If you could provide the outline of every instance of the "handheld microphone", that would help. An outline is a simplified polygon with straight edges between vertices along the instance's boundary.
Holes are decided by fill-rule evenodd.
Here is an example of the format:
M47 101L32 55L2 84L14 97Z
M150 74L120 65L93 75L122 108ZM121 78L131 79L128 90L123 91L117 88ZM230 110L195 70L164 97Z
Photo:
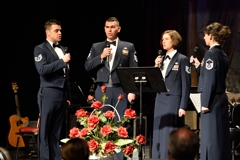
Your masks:
M110 48L110 42L108 40L106 43L106 48ZM109 62L109 56L107 56L106 59L107 62Z
M68 51L68 47L64 47L64 52L66 53L64 53L65 55Z
M129 105L129 109L130 107L131 109L134 104L134 101L131 101Z
M162 57L163 55L163 54L162 50L158 50L158 56Z
M158 57L159 55L162 59L163 56L163 54L162 50L158 50ZM160 69L162 65L162 64L160 62L159 67Z
M107 41L106 44L106 48L110 48L110 42Z
M196 52L197 54L198 47L197 46L194 48L194 52L193 57L196 57Z
M197 45L194 49L193 57L195 58L196 56L197 50L198 52L198 48ZM194 63L194 59L193 62L190 64L194 65L195 61Z
M64 54L67 54L68 50L68 47L64 47ZM69 70L69 63L66 63L68 68Z

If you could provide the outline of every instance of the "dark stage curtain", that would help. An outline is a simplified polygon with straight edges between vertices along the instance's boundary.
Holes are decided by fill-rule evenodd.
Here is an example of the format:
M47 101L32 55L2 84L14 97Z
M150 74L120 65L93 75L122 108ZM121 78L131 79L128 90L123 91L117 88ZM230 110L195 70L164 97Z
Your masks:
M218 22L224 25L226 25L230 27L231 31L231 37L226 41L222 44L223 50L227 53L229 61L230 66L232 64L231 63L235 47L235 45L237 37L238 21L240 6L240 1L238 0L210 0L212 1L206 0L199 0L198 3L198 20L197 25L198 35L197 40L199 48L199 53L198 58L202 59L204 55L204 53L210 48L205 45L205 43L204 38L203 40L204 35L203 31L206 26L214 22Z
M230 66L232 60L235 47L236 43L238 24L239 11L240 5L240 0L180 0L182 1L174 0L162 1L158 0L145 0L143 4L145 19L145 46L144 65L154 66L154 60L158 54L157 53L160 48L160 40L162 32L166 30L173 29L178 31L181 35L183 39L182 45L178 50L183 54L189 57L194 53L195 46L198 46L198 50L196 54L199 60L201 61L203 57L205 52L210 48L205 45L203 30L206 26L213 22L217 22L221 23L230 27L232 33L230 38L222 44L223 49L228 55ZM193 70L192 79L192 85L197 87L198 81L198 77Z
M145 23L145 51L144 60L145 60L144 64L148 66L148 65L152 66L154 65L154 61L158 54L158 50L161 49L160 46L160 42L161 34L166 30L175 30L179 32L183 39L183 43L182 44L178 50L183 54L187 55L186 50L187 38L187 29L188 23L187 25L188 11L188 0L170 0L166 1L154 0L146 0L144 1Z
M237 38L239 25L240 5L240 1L238 0L210 0L212 1L206 0L199 0L198 3L198 18L197 27L198 35L197 40L199 48L198 56L197 56L200 61L204 57L204 53L210 48L205 45L203 29L204 31L204 27L214 22L218 22L224 25L226 25L230 27L231 31L231 37L227 40L221 44L223 49L226 53L228 56L229 63L229 67L230 67L227 75L226 84L226 90L231 92L238 93L239 93L239 79L237 71L238 66L239 66L237 61L232 58L239 55L240 53L237 49ZM231 95L229 98L231 99Z

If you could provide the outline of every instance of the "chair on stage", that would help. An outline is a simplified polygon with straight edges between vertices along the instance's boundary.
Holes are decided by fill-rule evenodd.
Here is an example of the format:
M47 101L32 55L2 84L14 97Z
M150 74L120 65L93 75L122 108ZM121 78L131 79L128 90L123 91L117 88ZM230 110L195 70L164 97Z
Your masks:
M240 145L240 118L239 114L240 116L240 104L238 104L233 106L232 107L231 112L230 117L231 115L231 122L230 131L230 135L232 143L232 160L234 160L235 154L236 153L238 148Z
M29 125L27 127L23 127L19 128L19 132L15 133L18 135L17 142L16 160L18 159L19 147L19 141L21 136L22 136L25 146L26 153L28 154L29 158L36 157L38 157L38 152L37 141L37 137L39 129L40 117L40 115L39 115L37 123L35 126Z

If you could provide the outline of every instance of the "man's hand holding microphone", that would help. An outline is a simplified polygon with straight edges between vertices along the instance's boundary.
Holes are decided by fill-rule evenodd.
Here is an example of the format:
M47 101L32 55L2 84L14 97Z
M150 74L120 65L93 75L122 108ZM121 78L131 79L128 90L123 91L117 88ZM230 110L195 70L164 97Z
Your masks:
M102 60L108 57L109 56L110 56L112 48L108 47L104 48L104 49L101 55L101 60Z
M64 63L68 63L71 59L71 57L70 53L66 53L63 57L62 60L63 58Z

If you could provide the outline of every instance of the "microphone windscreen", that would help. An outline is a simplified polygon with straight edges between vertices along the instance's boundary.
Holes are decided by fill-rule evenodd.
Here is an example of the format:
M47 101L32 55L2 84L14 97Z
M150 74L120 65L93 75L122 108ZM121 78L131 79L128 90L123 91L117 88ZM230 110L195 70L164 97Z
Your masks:
M162 50L158 50L158 55L161 56L163 55Z
M110 48L110 42L107 41L106 43L106 47L109 48Z
M64 50L66 54L68 51L68 47L65 47Z
M193 57L196 57L196 52L197 54L198 47L197 46L194 48L194 52Z
M194 52L197 52L198 48L197 46L194 48Z

